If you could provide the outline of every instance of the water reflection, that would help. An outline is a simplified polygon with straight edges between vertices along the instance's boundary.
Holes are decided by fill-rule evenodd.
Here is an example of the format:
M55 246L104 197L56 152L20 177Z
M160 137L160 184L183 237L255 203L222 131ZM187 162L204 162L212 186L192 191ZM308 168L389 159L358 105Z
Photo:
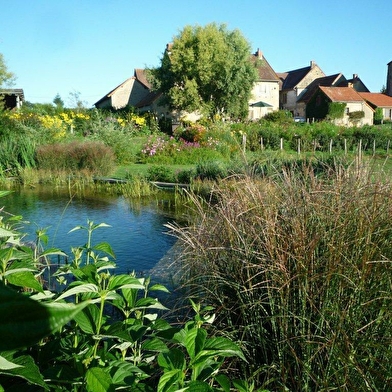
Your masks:
M24 231L28 233L27 240L33 240L35 231L46 227L49 238L48 247L56 247L69 254L71 247L84 245L87 241L87 232L79 230L71 233L68 232L77 225L87 226L87 220L97 223L106 223L112 227L106 228L98 228L93 235L93 244L104 241L108 242L112 247L116 255L117 273L125 273L134 270L138 272L150 270L167 252L175 242L174 238L168 235L164 223L174 222L172 203L166 199L153 198L132 201L120 196L100 195L92 192L79 196L70 197L69 193L46 187L35 189L20 189L0 200L0 204L7 212L21 216L31 224L24 226Z

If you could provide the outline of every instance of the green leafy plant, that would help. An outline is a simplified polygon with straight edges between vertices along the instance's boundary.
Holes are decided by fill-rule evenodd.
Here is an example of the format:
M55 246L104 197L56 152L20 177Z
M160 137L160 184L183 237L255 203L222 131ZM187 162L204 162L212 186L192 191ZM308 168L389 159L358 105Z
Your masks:
M22 389L64 391L113 391L121 389L145 391L174 391L179 387L191 390L196 386L202 390L227 391L231 384L229 378L219 372L225 358L235 356L244 360L242 352L237 345L227 339L208 337L205 327L215 319L210 308L202 308L192 301L194 319L186 322L183 326L173 327L160 316L167 308L150 293L168 293L167 289L159 283L152 283L149 278L137 277L135 273L115 275L111 273L115 268L114 253L107 242L93 243L93 235L96 230L107 227L105 223L96 224L90 221L71 230L85 232L87 237L86 245L72 248L72 260L59 268L53 275L58 284L58 291L51 292L42 286L40 268L49 266L50 262L41 263L41 259L62 253L53 249L39 251L25 246L13 220L19 223L18 219L1 220L0 237L2 244L0 251L1 270L0 275L0 332L3 337L0 343L0 390ZM44 230L37 230L37 245L45 245L47 237Z

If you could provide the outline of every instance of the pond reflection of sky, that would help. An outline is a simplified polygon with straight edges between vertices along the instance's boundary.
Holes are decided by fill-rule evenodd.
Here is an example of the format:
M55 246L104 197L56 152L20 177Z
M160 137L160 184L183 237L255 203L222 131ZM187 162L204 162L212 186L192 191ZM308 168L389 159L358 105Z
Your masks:
M47 228L49 239L47 247L56 247L70 255L71 247L82 246L87 242L87 231L79 230L69 233L75 226L87 226L87 220L92 221L96 224L105 223L112 227L99 228L94 231L92 239L93 245L104 241L110 244L116 256L117 273L129 272L134 270L139 272L149 270L161 259L174 244L175 240L172 236L165 234L167 230L163 225L173 220L166 212L161 210L156 202L152 200L134 204L122 197L97 197L91 196L87 197L70 199L68 195L51 194L22 190L6 197L0 201L5 211L21 216L31 224L24 226L24 231L28 233L27 240L33 240L36 229Z

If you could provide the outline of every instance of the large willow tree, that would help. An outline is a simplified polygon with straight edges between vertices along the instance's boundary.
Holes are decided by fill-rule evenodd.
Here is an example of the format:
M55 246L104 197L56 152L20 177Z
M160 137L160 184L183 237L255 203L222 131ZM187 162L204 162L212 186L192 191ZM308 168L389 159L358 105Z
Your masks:
M168 46L162 57L160 67L151 70L154 87L162 92L167 104L173 109L190 112L197 111L211 117L217 114L225 117L238 118L245 118L248 113L248 105L253 85L257 78L255 63L250 61L251 47L239 30L229 31L225 25L218 25L213 23L205 26L186 26L173 40Z

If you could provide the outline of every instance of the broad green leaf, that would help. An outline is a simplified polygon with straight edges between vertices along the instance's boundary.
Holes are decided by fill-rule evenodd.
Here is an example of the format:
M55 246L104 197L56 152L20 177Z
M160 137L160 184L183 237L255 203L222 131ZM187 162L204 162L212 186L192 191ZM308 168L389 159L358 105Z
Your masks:
M162 291L167 293L171 293L170 292L164 285L159 284L156 284L152 285L149 289L149 291Z
M114 258L115 258L115 255L113 250L109 243L105 242L101 242L101 243L94 245L93 248L95 250L102 251Z
M208 383L200 381L191 381L188 385L188 391L197 392L211 392L215 390L208 384Z
M197 353L191 362L193 366L201 365L211 358L217 357L217 356L222 358L236 356L240 358L245 361L246 360L240 348L234 343L230 340L221 336L216 338L210 338L205 341L203 350Z
M188 331L187 332L185 340L185 346L190 357L192 359L202 350L207 337L207 333L204 329L200 328L195 328Z
M75 286L67 290L56 299L56 301L59 301L70 296L85 293L98 293L99 289L97 285L90 283L86 283L88 284L83 284Z
M11 237L16 234L15 233L9 230L3 229L5 228L0 228L0 237Z
M0 373L5 370L8 370L16 368L21 367L21 365L16 364L7 360L7 359L2 356L0 356Z
M48 249L47 249L41 253L40 254L41 257L44 257L53 255L57 255L66 257L67 255L67 254L60 250L56 248L50 248Z
M93 334L97 333L97 326L99 319L99 310L97 306L93 304L90 304L86 307L74 317L74 319L82 330L84 332L88 334Z
M168 347L166 345L162 340L155 338L151 339L150 339L143 342L142 347L143 350L157 352L164 352L168 351Z
M86 376L86 384L88 392L109 392L114 391L114 386L111 379L110 375L101 368L95 367L88 369Z
M110 363L112 382L117 386L127 386L129 387L133 385L133 381L136 380L136 375L138 380L149 376L139 368L135 366L128 362L119 361L115 361Z
M218 374L215 378L216 380L222 388L224 392L230 392L230 387L231 385L230 380L226 375L222 374Z
M43 292L43 289L41 285L37 280L32 272L26 271L22 271L24 272L18 272L7 275L7 279L9 283L16 286L25 288L29 288L39 292Z
M112 276L109 281L108 288L108 290L129 289L144 289L144 285L142 284L141 284L140 280L132 276L123 274L116 276Z
M70 320L88 304L84 303L77 305L71 304L49 303L40 303L4 286L0 286L0 350L10 350L33 345L43 338L54 332Z
M156 309L165 310L169 310L157 300L153 298L149 297L145 298L142 298L137 301L135 307L137 308Z
M174 370L176 369L180 371L184 371L186 367L186 362L184 354L182 351L176 348L172 348L169 352L160 353L158 357L158 363L165 371L168 370Z
M19 366L19 367L11 369L0 371L0 373L15 377L23 378L30 383L37 385L47 390L50 390L44 381L43 377L40 372L32 357L27 355L18 356L18 354L13 352L3 353L6 360L10 361Z
M163 375L161 377L158 384L157 391L158 392L171 392L178 391L180 386L181 386L183 378L183 375L181 370L172 370L168 371L165 371Z

